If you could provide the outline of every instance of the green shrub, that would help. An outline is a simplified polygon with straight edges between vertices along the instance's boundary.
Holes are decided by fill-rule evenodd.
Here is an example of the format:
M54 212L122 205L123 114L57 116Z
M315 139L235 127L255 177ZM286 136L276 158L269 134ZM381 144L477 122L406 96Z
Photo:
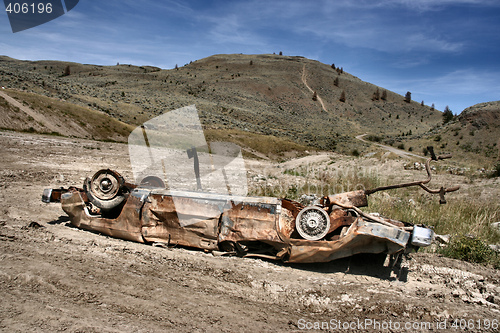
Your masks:
M498 161L494 167L493 172L491 175L491 178L498 177L500 177L500 161Z
M306 176L300 172L296 170L290 169L286 169L283 173L288 175L297 176Z
M461 236L451 241L448 246L439 251L446 256L452 258L466 261L474 263L490 263L497 267L500 265L500 259L497 253L481 240L477 238L469 236Z
M368 140L374 142L381 142L383 138L380 136L372 135L370 135L365 138Z

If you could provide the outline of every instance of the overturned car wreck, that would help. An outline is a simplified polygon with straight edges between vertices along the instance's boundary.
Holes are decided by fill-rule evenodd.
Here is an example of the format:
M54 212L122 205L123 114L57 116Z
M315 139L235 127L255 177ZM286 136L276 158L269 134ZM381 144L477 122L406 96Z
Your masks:
M92 178L87 178L82 188L75 187L45 190L41 200L45 202L61 202L62 208L68 215L73 226L110 236L143 243L162 243L168 246L181 246L244 256L262 257L281 260L285 262L326 262L360 253L375 253L400 254L415 248L430 245L434 233L428 228L364 213L359 208L367 205L367 196L378 191L399 187L418 186L431 193L439 193L443 204L445 192L456 191L458 187L431 190L425 186L431 179L429 164L430 158L426 163L427 179L410 183L338 194L324 197L315 205L305 206L293 200L270 197L252 197L231 188L231 168L227 168L240 155L231 148L229 163L221 163L218 178L214 176L214 157L211 171L204 175L200 162L205 154L199 146L179 140L175 143L174 156L184 156L190 163L193 181L187 185L193 189L179 189L173 181L179 178L174 175L164 176L169 168L166 161L173 160L157 149L153 133L164 133L167 126L146 124L136 130L135 135L141 137L140 145L135 141L135 146L142 146L141 153L136 159L143 162L149 159L151 163L145 163L133 173L139 175L135 184L129 183L117 172L107 169L98 171ZM205 186L205 182L214 184L215 177L224 185L216 192ZM162 142L167 138L162 134L159 138ZM159 161L159 168L151 167ZM445 158L432 156L436 160ZM213 146L207 156L214 151ZM193 138L192 133L185 137ZM131 161L134 155L131 148Z

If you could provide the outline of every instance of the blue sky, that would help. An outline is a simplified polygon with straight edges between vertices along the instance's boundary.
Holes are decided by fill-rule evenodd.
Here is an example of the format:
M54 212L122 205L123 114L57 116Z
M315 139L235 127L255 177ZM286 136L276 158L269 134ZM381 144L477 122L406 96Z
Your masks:
M152 65L167 69L215 54L228 53L254 54L280 52L286 55L298 55L338 66L361 79L404 95L408 91L412 91L412 99L434 105L441 111L447 104L455 114L467 107L482 102L500 100L500 1L496 0L277 0L218 1L202 0L188 1L166 0L112 0L100 1L80 0L79 4L65 15L43 25L13 34L6 13L0 13L0 54L23 60L61 60L103 65L114 65L118 62L139 65Z

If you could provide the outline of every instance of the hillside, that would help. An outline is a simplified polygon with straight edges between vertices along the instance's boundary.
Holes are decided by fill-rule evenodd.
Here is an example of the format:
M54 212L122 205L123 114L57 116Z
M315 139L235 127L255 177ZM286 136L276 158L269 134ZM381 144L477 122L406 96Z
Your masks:
M470 107L466 109L452 120L443 126L438 126L424 135L416 135L405 137L399 137L395 138L396 142L400 142L404 144L405 148L416 147L422 148L431 145L435 146L438 152L443 153L452 153L455 161L461 161L462 165L484 168L492 168L494 164L500 161L500 101L481 103ZM418 149L417 152L421 153L423 149Z
M86 138L96 140L113 141L126 142L129 134L133 130L133 126L124 123L100 112L41 95L13 90L2 90L0 93L0 129L5 129L26 132L33 132L72 137Z
M196 103L203 123L207 128L215 130L227 129L269 135L326 150L348 151L353 144L359 144L353 139L356 134L369 133L396 135L412 130L412 134L424 134L441 121L441 112L415 102L406 103L401 95L388 91L386 99L373 100L374 93L378 90L381 98L384 89L363 81L340 68L301 57L270 55L216 55L170 70L164 70L155 67L118 64L114 66L102 66L50 61L22 61L0 56L0 85L63 100L70 103L107 114L120 121L135 125L169 110ZM344 90L345 102L339 101ZM68 65L70 74L64 75ZM318 95L313 101L313 92Z

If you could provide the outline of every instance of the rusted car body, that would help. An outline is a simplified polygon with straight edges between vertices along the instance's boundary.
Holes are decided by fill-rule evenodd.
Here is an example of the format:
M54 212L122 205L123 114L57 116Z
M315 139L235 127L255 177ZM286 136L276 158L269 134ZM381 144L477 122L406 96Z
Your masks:
M288 262L325 262L359 253L386 253L393 254L403 251L410 243L411 231L401 222L388 220L386 225L355 214L347 209L318 206L303 207L299 202L269 197L238 197L238 204L234 203L235 197L208 193L170 191L165 189L138 187L131 190L117 217L112 218L92 213L91 203L84 189L72 188L65 190L45 190L44 202L56 201L59 196L63 209L68 215L73 226L110 236L143 243L164 243L169 246L177 245L213 251L222 251L249 256L260 256L278 259ZM311 236L315 233L314 226L326 233L323 238L307 240L297 232L296 224L299 212L309 212L311 216L301 223L310 224L312 219ZM189 224L182 227L178 215L194 220ZM351 193L338 196L345 199ZM321 220L325 216L329 219L327 224L325 219ZM174 204L174 197L179 200ZM359 191L358 197L364 195Z
M293 200L270 197L254 197L246 195L246 171L241 168L241 153L238 147L217 143L207 147L195 107L187 107L151 120L135 130L129 138L129 148L136 184L128 183L118 172L108 169L99 171L91 178L86 179L83 188L71 187L67 189L45 189L42 200L46 202L61 202L62 208L68 215L73 226L110 236L143 243L161 243L167 246L182 246L245 256L255 256L282 260L286 262L326 262L360 253L377 253L400 254L413 248L430 245L433 231L424 227L367 214L358 209L367 205L367 196L378 191L399 187L418 186L431 193L439 193L444 204L444 194L459 188L431 190L426 187L431 178L428 159L426 166L428 176L426 180L363 191L348 192L325 197L313 205L305 206ZM187 189L178 186L182 177L189 180L183 183ZM222 159L214 155L217 150L226 154ZM208 161L206 169L199 161ZM168 147L161 146L166 142L171 143Z
M162 243L168 246L181 246L212 251L222 251L239 255L278 259L288 262L326 262L360 253L376 253L399 254L414 248L431 245L432 231L424 227L363 213L359 208L367 205L367 191L350 192L324 197L319 204L305 207L297 201L268 197L238 197L213 193L190 191L174 191L147 184L137 186L123 182L120 191L127 199L111 210L99 208L90 198L94 198L91 181L87 180L84 188L46 189L42 198L44 202L61 202L62 208L68 215L73 226L110 236L143 243ZM93 177L102 182L114 177L119 178L119 174L111 170L100 170L99 175L106 173L106 177Z

